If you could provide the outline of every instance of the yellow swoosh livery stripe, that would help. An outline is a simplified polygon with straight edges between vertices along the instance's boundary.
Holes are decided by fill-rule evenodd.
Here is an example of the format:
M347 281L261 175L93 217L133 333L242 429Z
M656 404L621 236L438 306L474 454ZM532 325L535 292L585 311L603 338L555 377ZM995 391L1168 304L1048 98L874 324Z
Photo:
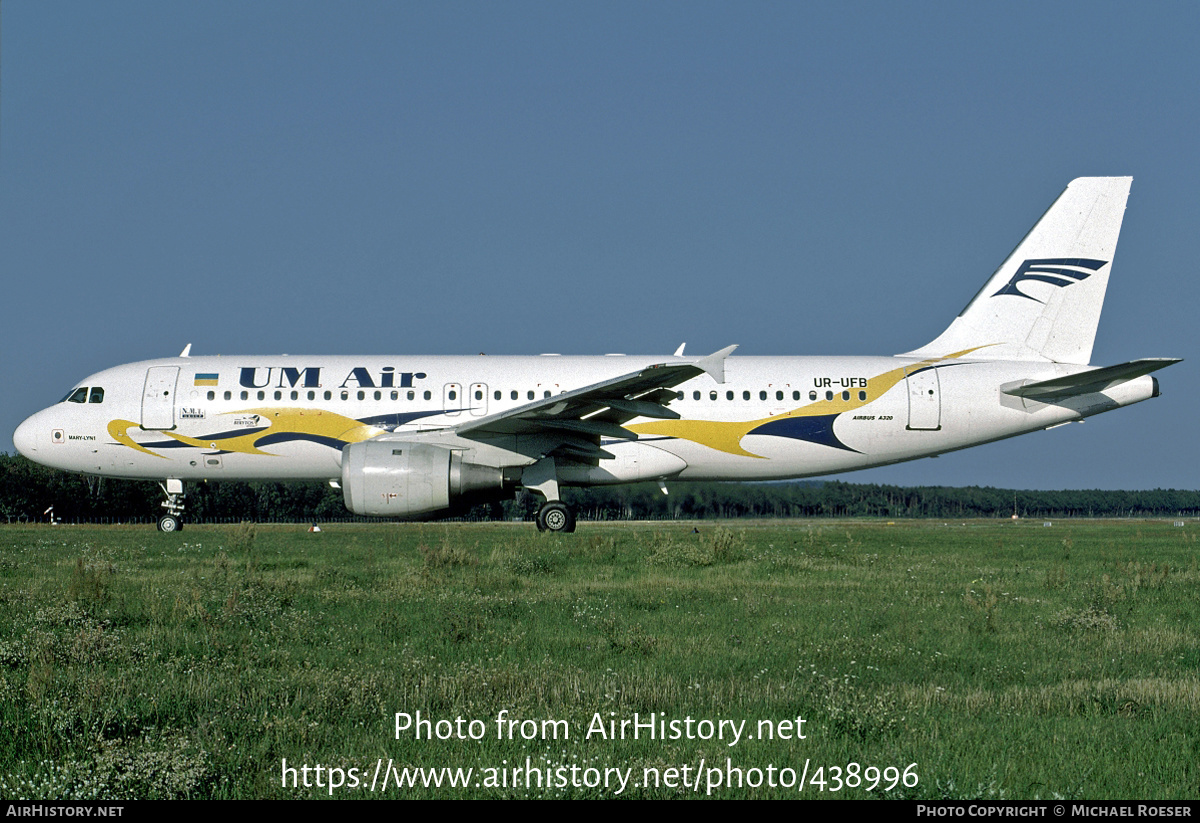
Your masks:
M170 432L163 433L183 443L200 448L220 449L224 451L257 455L277 456L257 448L256 443L266 436L294 433L328 438L350 443L370 439L386 431L335 413L320 410L289 408L260 408L227 413L231 415L257 414L270 424L267 431L255 431L233 438L228 438L217 441L208 441Z
M108 433L118 442L131 448L149 455L166 459L164 455L160 455L142 446L134 441L127 433L127 429L140 425L133 421L118 419L110 421L107 427Z
M957 358L984 347L980 346L893 369L867 380L866 399L859 401L853 393L850 400L843 400L839 393L831 400L821 400L778 415L746 421L662 420L624 426L638 434L665 436L688 440L728 454L763 459L768 459L741 448L741 441L751 430L768 423L789 418L834 415L855 410L876 400L905 378L906 372L930 366L940 362Z
M197 448L264 456L278 456L258 448L256 444L264 438L276 435L299 434L331 439L347 443L359 442L383 434L386 430L362 423L352 418L322 410L290 408L258 408L226 413L230 417L241 415L256 414L269 425L266 430L259 429L236 437L213 440L192 437L170 431L156 432L180 442ZM118 442L147 454L164 457L134 441L127 430L139 425L129 420L112 420L108 426L109 434Z

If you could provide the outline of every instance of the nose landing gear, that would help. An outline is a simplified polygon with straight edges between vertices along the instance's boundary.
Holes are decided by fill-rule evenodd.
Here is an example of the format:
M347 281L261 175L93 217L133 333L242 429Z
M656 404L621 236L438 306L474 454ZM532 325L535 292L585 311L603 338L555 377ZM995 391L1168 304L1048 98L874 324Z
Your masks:
M167 512L159 518L157 526L158 530L164 532L173 532L182 530L184 505L183 501L186 496L183 490L183 485L181 480L169 477L164 483L159 484L167 498L161 505Z

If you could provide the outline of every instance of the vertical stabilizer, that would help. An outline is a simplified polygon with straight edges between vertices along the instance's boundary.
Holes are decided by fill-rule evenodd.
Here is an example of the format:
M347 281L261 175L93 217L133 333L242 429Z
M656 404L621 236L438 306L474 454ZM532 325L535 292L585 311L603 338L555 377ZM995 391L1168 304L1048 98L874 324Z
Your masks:
M941 356L971 349L971 358L1048 361L1085 365L1089 363L1132 177L1078 178L1071 183L942 335L909 355L922 357Z

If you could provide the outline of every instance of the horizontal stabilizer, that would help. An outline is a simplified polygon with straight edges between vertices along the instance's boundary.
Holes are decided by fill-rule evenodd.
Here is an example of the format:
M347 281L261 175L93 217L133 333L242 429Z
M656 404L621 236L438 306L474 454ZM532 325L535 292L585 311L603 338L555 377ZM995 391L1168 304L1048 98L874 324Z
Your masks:
M1001 387L1001 391L1008 395L1036 400L1045 400L1101 392L1107 389L1179 362L1178 358L1148 358L1033 383L1016 383Z

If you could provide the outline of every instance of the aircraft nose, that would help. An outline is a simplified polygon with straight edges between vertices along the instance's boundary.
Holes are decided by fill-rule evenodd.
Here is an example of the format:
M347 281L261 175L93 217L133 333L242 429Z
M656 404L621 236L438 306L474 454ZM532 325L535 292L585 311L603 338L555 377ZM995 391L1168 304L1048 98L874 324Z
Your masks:
M35 435L36 425L34 415L19 425L13 435L13 442L19 454L31 460L36 460L37 450L37 440Z

